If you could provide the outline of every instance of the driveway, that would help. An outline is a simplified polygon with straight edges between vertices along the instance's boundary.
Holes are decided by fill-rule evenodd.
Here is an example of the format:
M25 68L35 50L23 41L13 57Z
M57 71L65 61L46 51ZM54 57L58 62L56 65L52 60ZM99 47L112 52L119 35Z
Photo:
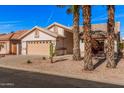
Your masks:
M23 71L7 69L3 68L0 68L0 87L3 88L103 88L107 87L112 88L118 87L116 88L124 87L124 86L117 85L104 83L94 82L96 81L83 80L70 78L57 76L56 75L44 74L35 73Z

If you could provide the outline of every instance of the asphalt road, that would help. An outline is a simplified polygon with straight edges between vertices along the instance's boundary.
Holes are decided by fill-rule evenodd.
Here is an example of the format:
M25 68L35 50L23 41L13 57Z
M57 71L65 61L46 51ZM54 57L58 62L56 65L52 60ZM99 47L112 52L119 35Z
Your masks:
M124 87L124 86L110 84L104 83L95 82L95 81L82 80L70 78L57 76L54 75L42 74L29 72L16 70L1 68L0 69L0 87L3 88L117 88L115 87L119 88Z

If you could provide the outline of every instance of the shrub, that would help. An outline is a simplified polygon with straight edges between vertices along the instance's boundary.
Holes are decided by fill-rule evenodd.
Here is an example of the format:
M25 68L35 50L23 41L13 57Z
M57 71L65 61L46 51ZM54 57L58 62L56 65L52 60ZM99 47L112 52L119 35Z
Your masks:
M32 63L29 59L27 62L27 64L31 64Z
M46 57L42 57L42 60L46 60Z

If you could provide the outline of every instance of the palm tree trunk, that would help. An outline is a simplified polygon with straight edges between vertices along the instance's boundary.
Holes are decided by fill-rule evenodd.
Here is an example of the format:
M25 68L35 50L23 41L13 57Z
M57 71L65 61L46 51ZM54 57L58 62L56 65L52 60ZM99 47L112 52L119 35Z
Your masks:
M84 31L84 44L85 42L84 51L84 70L93 70L92 56L91 41L91 32L90 34L91 28L91 6L89 5L84 5L83 7L82 5L83 13L83 17L84 19L83 23L84 27L83 25L84 29L83 27Z
M107 58L106 56L107 60L107 65L105 65L109 68L115 68L116 64L115 65L114 54L114 29L115 25L114 16L114 10L115 10L113 5L109 5L107 6L108 8L108 17L107 30Z
M80 43L79 30L79 6L77 5L72 6L74 7L74 11L73 20L73 45L74 43L73 48L73 60L77 61L80 60Z

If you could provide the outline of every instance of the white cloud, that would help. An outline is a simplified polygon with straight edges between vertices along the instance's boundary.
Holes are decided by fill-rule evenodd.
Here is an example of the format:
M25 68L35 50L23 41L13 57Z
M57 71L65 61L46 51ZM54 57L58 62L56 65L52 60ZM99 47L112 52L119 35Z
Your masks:
M7 33L15 30L14 29L16 26L13 24L0 24L0 33Z
M118 14L120 15L115 15L115 18L119 18L124 17L124 14Z
M92 22L97 21L107 20L108 16L107 18L106 15L102 15L104 16L100 16L92 19ZM119 14L114 16L116 17L114 18L119 18L124 17L124 14Z
M92 19L92 21L100 21L108 19L106 18L108 17L104 17L100 18Z
M19 23L23 21L0 21L0 24L10 24Z
M3 24L1 25L0 23L0 29L12 27L15 25L12 24Z
M52 18L54 14L54 11L52 11L50 15L46 24L47 26L48 24Z
M92 17L92 22L96 21L100 21L105 20L107 19L106 14L103 14L103 15L93 18Z
M15 31L15 28L17 28L17 24L23 21L0 21L0 33L9 33L7 32Z

